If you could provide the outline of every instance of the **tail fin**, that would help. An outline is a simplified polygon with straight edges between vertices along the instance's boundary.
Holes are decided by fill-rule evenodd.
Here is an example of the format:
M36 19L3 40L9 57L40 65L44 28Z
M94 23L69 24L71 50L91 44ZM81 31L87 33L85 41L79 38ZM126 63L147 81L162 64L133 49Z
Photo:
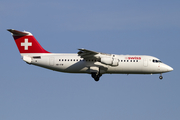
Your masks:
M18 48L20 53L51 53L47 51L38 43L38 42L30 32L24 31L23 32L11 29L7 29L8 31L12 33L13 37Z

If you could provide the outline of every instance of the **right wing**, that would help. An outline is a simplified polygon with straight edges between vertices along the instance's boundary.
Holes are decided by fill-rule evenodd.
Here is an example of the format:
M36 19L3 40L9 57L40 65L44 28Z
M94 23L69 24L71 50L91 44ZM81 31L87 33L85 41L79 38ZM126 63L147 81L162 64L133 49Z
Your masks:
M85 49L81 48L83 49L77 49L79 50L78 55L82 57L81 58L87 59L90 58L98 58L96 59L100 58L102 58L100 57L105 55L106 56L111 56L111 54L107 54L93 51Z
M87 59L91 59L95 58L96 59L103 64L109 65L112 66L118 66L119 64L119 59L114 56L116 55L102 53L89 50L85 49L77 49L79 50L78 55L82 58Z

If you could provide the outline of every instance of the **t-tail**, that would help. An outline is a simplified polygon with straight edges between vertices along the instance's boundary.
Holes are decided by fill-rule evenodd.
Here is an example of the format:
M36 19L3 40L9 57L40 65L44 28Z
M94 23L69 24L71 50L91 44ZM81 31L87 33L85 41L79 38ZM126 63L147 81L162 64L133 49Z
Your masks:
M38 43L38 42L35 38L30 32L24 31L23 32L12 29L7 29L8 31L12 33L13 37L18 48L21 55L24 54L29 53L27 54L32 53L51 53L47 51Z
M24 31L22 32L17 30L11 29L7 29L8 31L12 33L13 37L18 48L23 60L29 64L33 63L32 62L32 60L33 56L45 54L49 54L51 52L46 51L38 42L35 38L30 32Z

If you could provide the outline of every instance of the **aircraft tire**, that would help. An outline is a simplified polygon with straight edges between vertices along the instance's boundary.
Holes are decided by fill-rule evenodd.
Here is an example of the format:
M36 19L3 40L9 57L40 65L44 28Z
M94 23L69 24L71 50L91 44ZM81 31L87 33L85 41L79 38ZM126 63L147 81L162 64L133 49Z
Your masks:
M93 77L95 81L99 81L99 78L102 76L100 75L96 75L96 73L91 73L92 79Z
M99 77L97 76L98 77L94 78L95 81L99 81Z
M159 79L162 80L163 78L163 76L159 76Z

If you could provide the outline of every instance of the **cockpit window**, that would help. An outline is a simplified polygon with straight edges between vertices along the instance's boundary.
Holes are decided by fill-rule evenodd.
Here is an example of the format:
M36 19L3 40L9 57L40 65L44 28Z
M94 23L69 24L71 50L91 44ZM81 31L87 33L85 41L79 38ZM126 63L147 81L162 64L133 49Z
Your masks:
M163 63L159 60L157 60L153 59L152 62L157 63Z

